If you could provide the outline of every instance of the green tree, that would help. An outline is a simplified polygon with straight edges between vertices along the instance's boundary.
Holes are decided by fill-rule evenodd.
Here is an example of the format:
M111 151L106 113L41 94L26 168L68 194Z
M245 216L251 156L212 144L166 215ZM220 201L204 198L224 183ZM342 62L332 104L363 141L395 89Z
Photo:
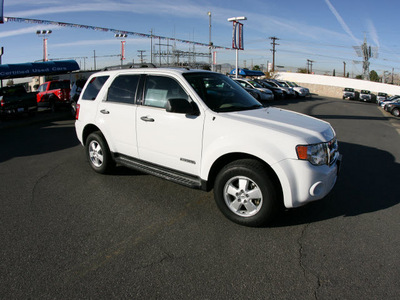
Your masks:
M371 70L370 73L370 81L378 82L380 81L380 77L379 76L375 70Z
M298 68L297 71L299 73L305 73L306 74L307 73L307 69L305 68Z
M261 71L261 69L259 65L254 65L252 70L257 71Z

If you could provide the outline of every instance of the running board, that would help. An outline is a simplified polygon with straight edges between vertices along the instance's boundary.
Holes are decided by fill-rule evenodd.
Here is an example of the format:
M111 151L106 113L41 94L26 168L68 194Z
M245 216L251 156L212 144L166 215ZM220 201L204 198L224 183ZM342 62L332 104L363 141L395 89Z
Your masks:
M126 167L141 171L145 173L171 181L181 185L196 189L202 189L202 182L200 178L194 176L156 165L122 155L114 153L113 155L116 162Z

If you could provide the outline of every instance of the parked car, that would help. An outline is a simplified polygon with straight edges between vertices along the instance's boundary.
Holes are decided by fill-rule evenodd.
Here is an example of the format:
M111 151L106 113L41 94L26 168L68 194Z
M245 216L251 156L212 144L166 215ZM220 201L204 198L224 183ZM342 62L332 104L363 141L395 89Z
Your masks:
M397 98L391 101L388 101L384 102L383 109L386 111L391 112L391 108L393 107L393 103L394 104L400 103L400 98Z
M37 96L37 102L39 107L49 108L53 111L61 107L67 108L71 108L70 89L71 91L70 84L70 80L64 80L60 81L56 80L57 81L49 81L44 83L39 86Z
M398 99L400 99L400 96L396 95L397 96L393 96L387 99L382 101L383 100L379 101L379 106L383 108L384 108L385 105L390 102L394 101Z
M252 88L258 90L260 93L260 99L256 99L263 102L267 101L271 101L274 100L274 95L271 90L268 89L264 87L257 82L253 80L247 79L238 78L234 78L234 80L244 87L248 88Z
M360 101L375 103L376 101L376 95L371 93L371 91L367 90L361 90L360 95Z
M274 95L274 100L279 100L284 98L284 95L282 90L272 85L266 81L257 79L253 80L255 81L261 85L265 88L271 90Z
M15 115L19 115L25 113L29 115L34 115L37 111L36 92L27 92L23 85L14 85L12 86L7 86L0 88L0 117Z
M342 98L344 99L355 100L359 100L359 96L360 96L359 92L354 90L353 88L346 88L343 90L343 94Z
M393 102L386 105L385 106L385 110L389 112L393 115L397 117L399 117L400 115L400 100L397 102Z
M286 87L279 83L277 80L273 79L265 79L265 81L266 81L273 86L274 86L282 90L283 93L285 98L290 98L295 96L295 93L293 89Z
M289 81L283 81L279 80L278 82L285 86L294 90L296 98L297 97L303 97L303 98L310 95L309 89L307 88L302 87L293 82Z
M289 208L297 207L312 201L324 198L331 190L336 182L341 157L335 132L328 122L294 112L274 107L264 107L229 77L221 74L207 71L180 69L162 69L147 68L107 71L96 73L89 78L79 99L75 125L77 137L83 146L90 166L97 173L109 173L116 163L190 187L207 191L214 190L214 196L217 206L225 216L234 222L248 226L263 226L272 220L282 206Z
M385 93L379 92L377 95L376 99L376 103L379 104L380 101L385 101L389 97L387 93Z

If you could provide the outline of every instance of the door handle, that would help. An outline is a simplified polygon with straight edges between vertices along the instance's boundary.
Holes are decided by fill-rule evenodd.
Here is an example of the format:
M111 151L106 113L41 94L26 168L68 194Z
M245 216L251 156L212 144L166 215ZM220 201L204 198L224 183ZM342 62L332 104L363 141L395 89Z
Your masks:
M154 122L155 120L154 119L147 116L143 116L142 118L141 116L141 120L145 121L146 122Z
M99 111L103 114L108 114L111 112L107 111L109 110L103 109Z

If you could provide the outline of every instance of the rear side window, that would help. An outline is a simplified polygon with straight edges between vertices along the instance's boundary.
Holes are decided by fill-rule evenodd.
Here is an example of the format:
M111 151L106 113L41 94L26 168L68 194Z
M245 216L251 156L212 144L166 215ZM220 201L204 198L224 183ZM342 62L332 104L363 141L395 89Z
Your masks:
M135 98L137 86L141 75L121 75L116 78L112 83L108 91L107 101L112 102L124 103L133 104L135 103Z
M93 77L88 84L83 94L82 99L87 100L95 100L100 90L109 77L110 76L101 76L97 77Z
M50 88L49 88L50 90L57 89L69 89L70 87L70 81L55 81L50 83Z

